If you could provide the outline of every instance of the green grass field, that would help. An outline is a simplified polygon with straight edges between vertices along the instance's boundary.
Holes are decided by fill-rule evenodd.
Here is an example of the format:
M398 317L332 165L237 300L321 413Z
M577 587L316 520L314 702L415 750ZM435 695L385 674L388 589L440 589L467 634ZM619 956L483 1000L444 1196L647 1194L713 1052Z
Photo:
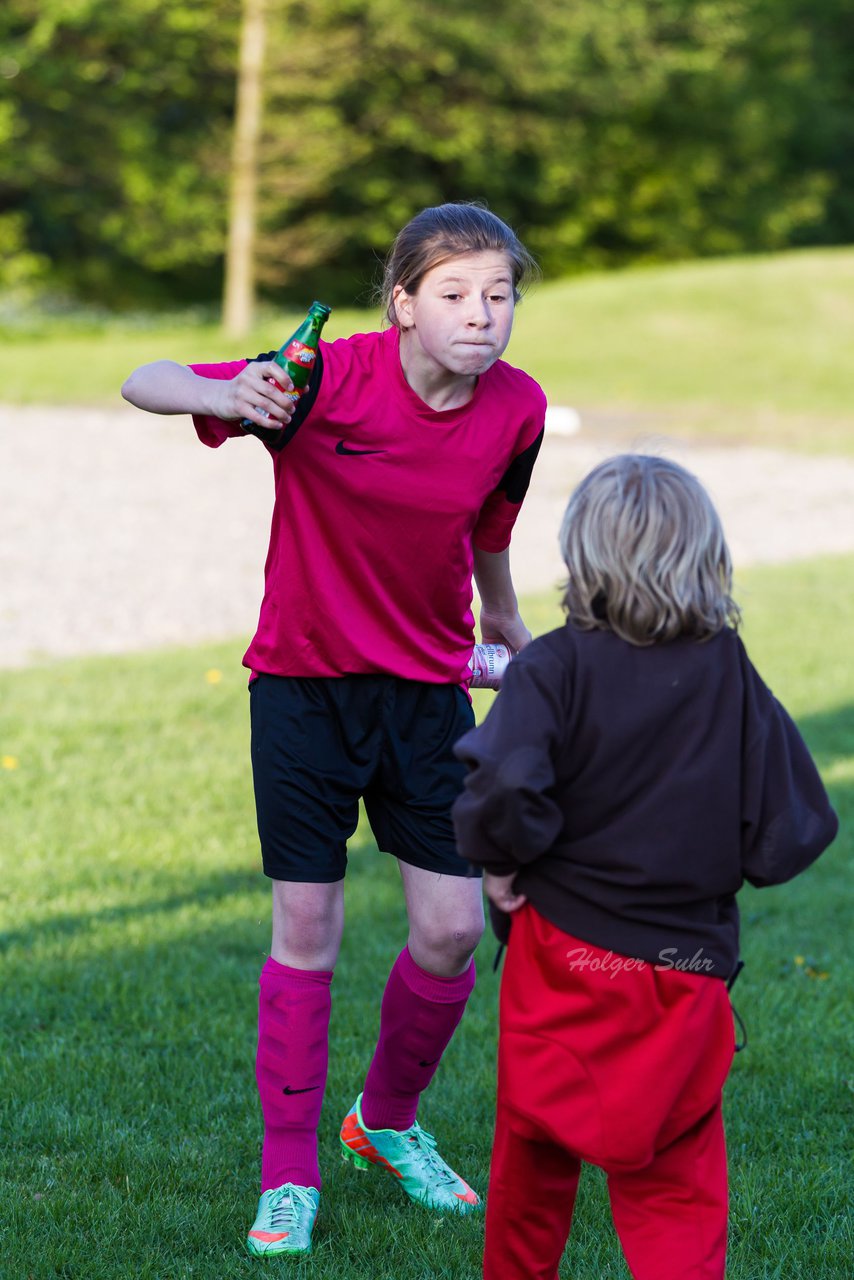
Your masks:
M0 801L3 867L0 923L0 1275L5 1280L230 1280L264 1273L327 1280L477 1280L483 1224L435 1218L407 1203L378 1172L358 1173L337 1158L337 1128L363 1079L376 1033L381 987L406 927L396 869L361 827L352 844L345 943L335 981L331 1067L321 1137L326 1189L311 1263L251 1262L241 1244L254 1212L259 1158L259 1116L253 1073L257 976L268 946L268 890L259 870L248 764L248 725L241 642L118 658L66 662L0 675ZM734 995L750 1033L750 1046L736 1061L725 1093L732 1189L731 1280L842 1280L852 1255L846 1127L852 1088L846 1013L852 965L849 945L851 825L854 807L854 675L849 658L854 617L854 556L746 573L739 585L749 647L763 675L796 716L822 768L844 824L838 845L793 885L742 894L745 970ZM476 1187L486 1187L494 1087L496 978L490 970L494 944L486 939L479 954L480 983L419 1117ZM563 1276L579 1280L626 1280L600 1174L586 1170ZM537 632L560 621L554 600L537 600L525 609Z
M522 304L507 357L540 379L551 401L608 416L644 413L644 429L715 440L764 443L817 451L854 453L854 366L850 358L854 329L854 249L830 249L683 264L588 276L538 286ZM297 314L268 312L245 344L226 340L213 323L204 324L196 317L114 319L76 314L63 318L21 317L0 322L0 397L6 403L117 403L120 384L134 367L161 357L185 362L223 359L275 348L295 326ZM377 325L375 312L335 312L326 331L330 338Z

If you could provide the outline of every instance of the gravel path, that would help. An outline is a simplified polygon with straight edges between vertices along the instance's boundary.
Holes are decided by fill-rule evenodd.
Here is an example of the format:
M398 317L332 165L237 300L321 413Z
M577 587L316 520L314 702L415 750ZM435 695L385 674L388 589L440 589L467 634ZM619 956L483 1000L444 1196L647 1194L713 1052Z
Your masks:
M17 667L49 658L86 653L115 653L163 645L250 635L257 617L272 498L271 470L264 449L250 438L213 452L198 445L188 418L158 418L119 404L115 409L0 408L0 667ZM635 442L635 447L652 447L685 464L706 483L722 514L736 565L787 560L825 552L854 552L854 460L799 456L758 448L729 449L688 445L660 438ZM555 537L570 488L597 460L627 445L586 429L575 435L548 435L514 538L512 557L515 581L521 593L551 588L562 575Z

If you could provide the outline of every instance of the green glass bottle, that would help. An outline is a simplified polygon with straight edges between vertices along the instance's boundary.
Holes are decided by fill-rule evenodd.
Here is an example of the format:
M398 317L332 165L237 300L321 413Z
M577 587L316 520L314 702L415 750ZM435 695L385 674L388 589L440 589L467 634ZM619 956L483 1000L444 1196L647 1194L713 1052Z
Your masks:
M283 393L296 403L307 389L316 360L321 331L332 309L316 300L311 306L305 319L274 356L274 362L286 371L293 384L293 391ZM247 418L242 420L240 424L244 431L256 435L266 443L273 445L279 444L288 426L265 427L257 425Z

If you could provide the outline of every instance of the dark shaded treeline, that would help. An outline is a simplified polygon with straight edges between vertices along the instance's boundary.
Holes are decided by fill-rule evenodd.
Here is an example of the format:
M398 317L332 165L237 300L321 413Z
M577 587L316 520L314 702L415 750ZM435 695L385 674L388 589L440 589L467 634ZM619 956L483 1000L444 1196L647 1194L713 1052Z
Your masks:
M260 201L260 290L301 299L306 287L338 304L367 302L377 256L414 209L446 199L483 198L523 234L551 277L591 267L854 241L854 0L554 0L428 0L413 6L394 0L270 0ZM240 3L234 0L7 0L0 15L0 288L34 283L114 305L207 303L220 294Z

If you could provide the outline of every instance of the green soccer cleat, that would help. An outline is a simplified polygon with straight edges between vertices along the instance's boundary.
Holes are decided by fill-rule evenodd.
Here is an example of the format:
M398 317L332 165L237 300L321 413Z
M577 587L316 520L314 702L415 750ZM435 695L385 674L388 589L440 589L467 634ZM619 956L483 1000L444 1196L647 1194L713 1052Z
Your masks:
M482 1208L481 1200L473 1189L450 1168L437 1152L435 1139L416 1122L406 1131L367 1129L361 1119L361 1094L344 1120L340 1134L343 1157L353 1162L358 1169L366 1169L372 1164L384 1168L400 1180L401 1186L411 1199L428 1208L466 1214Z
M278 1255L308 1255L311 1251L311 1235L319 1205L320 1193L316 1188L286 1183L279 1187L265 1191L260 1197L257 1216L247 1238L247 1248L250 1254L259 1257Z

